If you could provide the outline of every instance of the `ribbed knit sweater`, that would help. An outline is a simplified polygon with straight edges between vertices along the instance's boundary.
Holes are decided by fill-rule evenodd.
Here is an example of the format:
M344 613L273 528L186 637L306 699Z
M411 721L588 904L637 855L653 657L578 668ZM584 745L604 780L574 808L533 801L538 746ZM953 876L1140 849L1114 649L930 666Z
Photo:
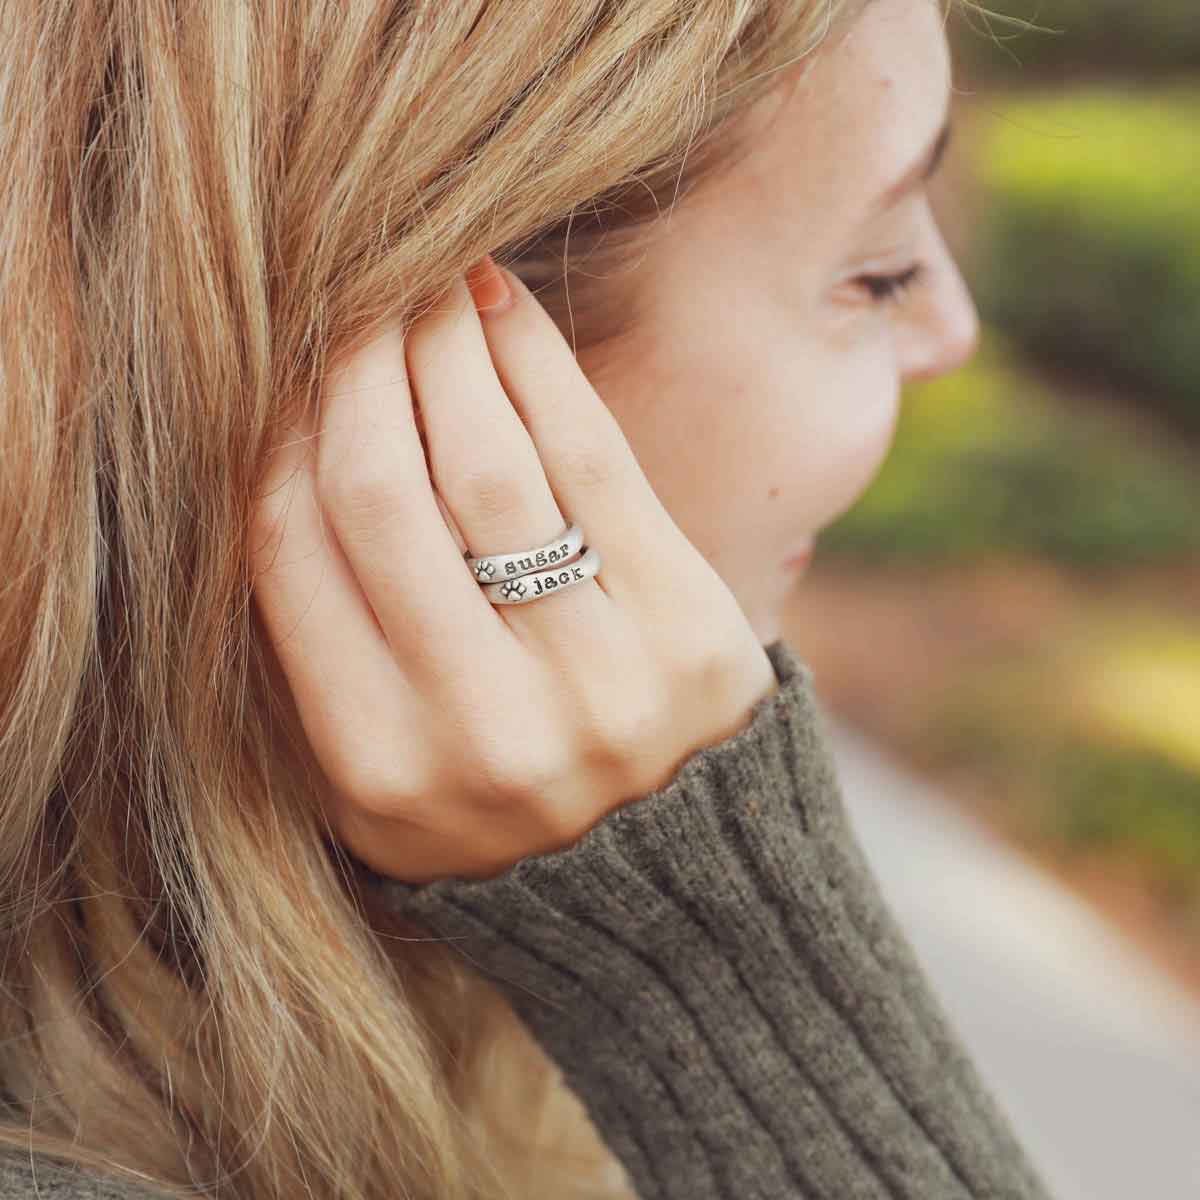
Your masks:
M665 786L610 813L570 847L524 859L491 880L446 879L415 886L367 872L382 902L455 945L508 996L521 1019L557 1064L643 1200L1042 1200L1049 1195L936 998L913 949L886 904L847 817L809 670L785 641L766 646L781 688L757 703L739 733L693 753ZM0 1162L0 1196L62 1200L134 1200L155 1195L37 1159L36 1179L28 1161Z

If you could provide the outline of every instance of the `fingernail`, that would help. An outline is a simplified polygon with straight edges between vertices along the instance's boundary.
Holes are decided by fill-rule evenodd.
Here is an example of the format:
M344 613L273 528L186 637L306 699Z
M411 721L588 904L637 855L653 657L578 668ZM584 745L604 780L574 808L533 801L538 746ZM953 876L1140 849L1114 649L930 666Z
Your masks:
M502 273L489 255L485 256L470 268L467 274L467 282L475 300L476 306L480 311L497 312L508 308L512 300L512 293Z

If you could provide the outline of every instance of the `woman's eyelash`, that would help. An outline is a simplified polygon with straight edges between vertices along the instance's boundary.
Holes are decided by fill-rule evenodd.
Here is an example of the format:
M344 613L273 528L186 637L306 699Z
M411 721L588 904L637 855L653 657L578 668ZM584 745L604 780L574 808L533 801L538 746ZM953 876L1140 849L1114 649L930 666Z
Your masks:
M924 264L917 263L904 271L893 275L861 275L858 280L869 292L873 300L881 303L899 300L903 294L922 278L924 271Z

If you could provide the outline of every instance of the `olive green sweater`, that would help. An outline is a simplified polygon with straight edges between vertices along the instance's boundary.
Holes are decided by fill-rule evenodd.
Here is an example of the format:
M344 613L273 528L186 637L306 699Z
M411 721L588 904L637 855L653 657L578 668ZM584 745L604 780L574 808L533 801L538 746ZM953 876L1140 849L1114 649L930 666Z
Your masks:
M1046 1200L1048 1193L948 1021L911 947L885 903L848 820L822 727L811 672L782 640L767 646L781 689L758 702L741 732L691 755L665 787L612 812L571 847L526 859L489 880L443 879L422 887L366 873L382 900L438 936L446 936L509 996L518 1014L557 1064L644 1200ZM130 1200L153 1194L37 1160L36 1178L27 1161L0 1165L0 1196L60 1200Z

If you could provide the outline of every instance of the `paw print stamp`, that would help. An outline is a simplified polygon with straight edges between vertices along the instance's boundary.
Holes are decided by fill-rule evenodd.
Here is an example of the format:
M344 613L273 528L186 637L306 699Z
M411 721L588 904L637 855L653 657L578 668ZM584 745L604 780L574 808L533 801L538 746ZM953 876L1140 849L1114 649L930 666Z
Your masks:
M477 579L483 580L488 579L495 573L495 567L493 563L485 560L476 565L475 572Z
M510 581L504 584L499 594L506 599L512 599L514 596L519 598L524 596L527 590L524 584L519 581Z

